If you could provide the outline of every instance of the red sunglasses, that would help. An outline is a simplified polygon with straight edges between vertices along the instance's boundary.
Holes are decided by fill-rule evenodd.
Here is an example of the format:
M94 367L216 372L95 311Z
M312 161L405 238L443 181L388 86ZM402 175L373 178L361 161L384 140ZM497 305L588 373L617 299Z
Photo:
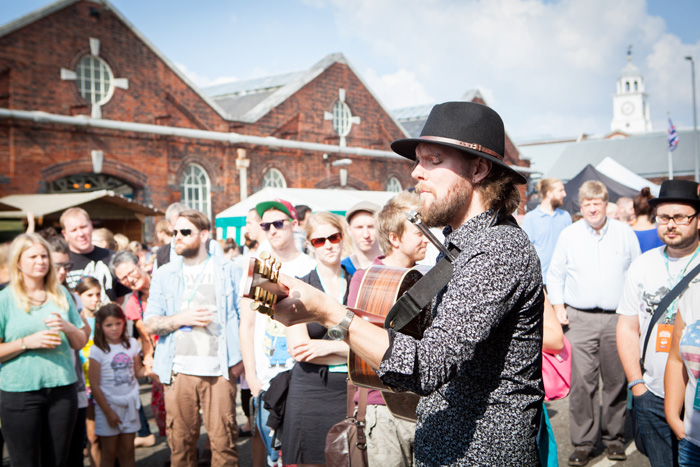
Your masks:
M338 232L327 237L323 237L313 238L309 240L313 247L318 248L324 246L327 240L331 242L331 244L337 244L341 241L342 237L342 233Z

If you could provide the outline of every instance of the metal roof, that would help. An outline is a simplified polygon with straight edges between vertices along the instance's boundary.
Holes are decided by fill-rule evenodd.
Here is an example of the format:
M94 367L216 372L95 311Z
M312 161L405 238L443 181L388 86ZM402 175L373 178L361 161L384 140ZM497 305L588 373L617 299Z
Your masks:
M253 79L237 81L210 86L202 88L202 91L209 96L217 100L222 97L226 97L244 95L277 89L287 84L305 73L301 71L299 72L293 72Z
M635 173L645 178L668 177L667 137L665 132L651 132L646 134L633 135L626 138L604 139L592 139L566 145L558 159L552 166L545 176L568 180L572 178L588 164L597 165L605 158L609 157ZM674 176L689 175L694 174L693 130L678 130L679 140L678 148L672 152Z

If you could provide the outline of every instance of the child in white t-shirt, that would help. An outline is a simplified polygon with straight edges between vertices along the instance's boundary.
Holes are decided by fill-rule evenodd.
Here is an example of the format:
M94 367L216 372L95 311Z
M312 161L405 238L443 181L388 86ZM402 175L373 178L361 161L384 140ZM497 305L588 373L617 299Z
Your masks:
M96 403L95 418L95 434L100 437L102 465L114 465L114 461L118 458L120 466L125 467L135 465L134 442L135 433L140 429L138 409L140 405L137 377L146 377L146 372L141 360L137 341L127 335L125 315L120 306L114 303L109 303L98 310L95 319L95 329L94 344L90 350L89 378L93 397Z

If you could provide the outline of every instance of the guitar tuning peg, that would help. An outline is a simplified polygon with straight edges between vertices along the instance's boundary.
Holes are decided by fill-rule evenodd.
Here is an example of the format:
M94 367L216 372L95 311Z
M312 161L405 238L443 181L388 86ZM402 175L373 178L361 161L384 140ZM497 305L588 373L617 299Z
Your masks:
M268 260L272 257L271 256L270 252L266 251L262 251L259 256L261 260Z
M253 311L259 312L268 316L273 317L274 313L271 307L265 305L265 304L256 301L251 303L250 306Z

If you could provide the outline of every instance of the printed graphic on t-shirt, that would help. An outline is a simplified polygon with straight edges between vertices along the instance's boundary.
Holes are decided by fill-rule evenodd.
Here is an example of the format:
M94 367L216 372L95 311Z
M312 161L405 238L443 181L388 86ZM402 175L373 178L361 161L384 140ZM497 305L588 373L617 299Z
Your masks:
M662 286L655 291L649 292L645 289L643 284L639 283L637 285L641 293L641 297L643 302L643 311L650 316L652 316L658 305L661 301L664 296L668 293L670 289L666 286Z
M114 385L117 386L124 384L130 385L134 383L134 373L132 369L133 364L128 354L124 352L119 352L114 356L110 365L114 373Z
M265 333L263 342L265 354L267 355L271 366L276 365L285 365L292 360L292 358L288 351L286 333L286 328L278 322L268 317L265 328Z
M218 347L218 339L221 331L217 311L213 269L213 263L209 260L205 265L191 267L183 266L183 271L185 287L181 302L181 311L185 312L189 309L207 309L211 314L211 322L206 326L185 327L175 332L174 338L175 352L174 371L201 376L219 374Z
M680 352L684 361L686 366L696 379L700 377L700 321L695 322L686 326L680 341Z

